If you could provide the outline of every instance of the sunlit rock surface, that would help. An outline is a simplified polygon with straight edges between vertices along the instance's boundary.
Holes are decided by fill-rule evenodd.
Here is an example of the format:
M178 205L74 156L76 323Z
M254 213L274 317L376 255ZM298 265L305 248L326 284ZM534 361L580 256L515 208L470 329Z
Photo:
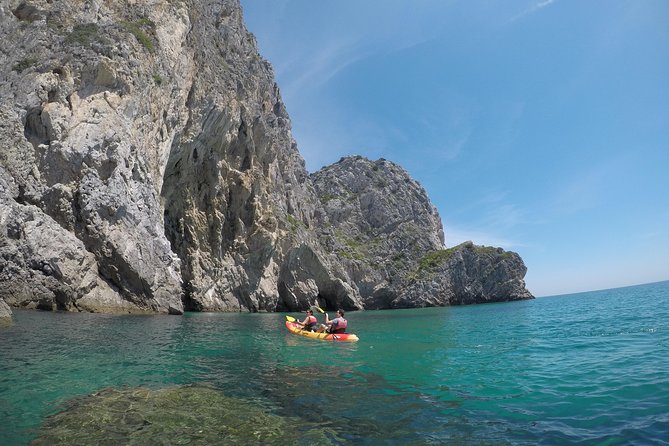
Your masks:
M389 308L515 299L524 294L490 282L522 284L523 268L495 268L496 257L488 257L494 276L478 276L476 268L466 267L466 281L451 268L433 276L438 283L428 286L415 273L423 257L443 248L442 222L425 192L401 167L384 160L347 159L310 176L291 133L291 124L269 63L259 56L254 37L245 29L239 0L169 0L121 2L10 0L0 4L0 298L11 306L55 310L127 313L154 312L180 314L184 311L293 311L315 304L332 309ZM483 294L455 288L463 281L476 291L479 281Z

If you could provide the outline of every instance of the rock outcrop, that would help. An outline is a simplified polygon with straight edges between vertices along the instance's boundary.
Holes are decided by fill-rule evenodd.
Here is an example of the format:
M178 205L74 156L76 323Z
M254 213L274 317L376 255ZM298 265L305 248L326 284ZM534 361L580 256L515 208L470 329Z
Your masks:
M420 295L420 275L412 273L426 254L442 249L443 235L440 218L421 187L398 166L386 161L344 160L336 169L350 168L343 179L324 170L310 177L291 134L290 122L269 64L259 56L253 36L245 30L238 0L162 0L104 3L92 0L11 0L0 5L0 299L15 307L104 312L262 311L293 310L313 305L354 309L446 304L517 298L523 294L495 284L513 282L521 285L524 268L500 267L496 258L463 261L463 274L448 266L432 289L444 293L441 302L424 301ZM496 277L478 278L482 287L473 286L478 271L496 271ZM452 289L467 281L467 294Z
M522 281L527 269L517 254L497 248L475 246L470 242L454 248L444 249L444 235L441 220L436 209L431 203L424 189L400 166L383 159L374 162L359 156L346 158L313 174L312 178L325 212L319 232L323 245L338 255L359 290L365 308L402 308L490 302L532 298Z
M532 294L527 290L523 279L527 270L519 254L498 248L475 245L470 241L452 248L428 252L420 260L417 267L410 274L397 298L386 306L397 308L472 304L532 299Z
M1 299L0 300L0 326L3 325L7 325L12 323L12 312L9 306Z

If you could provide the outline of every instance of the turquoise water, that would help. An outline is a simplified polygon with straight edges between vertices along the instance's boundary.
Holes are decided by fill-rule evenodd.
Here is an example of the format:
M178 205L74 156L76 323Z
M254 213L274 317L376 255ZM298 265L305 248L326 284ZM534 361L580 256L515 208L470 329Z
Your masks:
M669 444L669 281L655 284L509 303L459 307L347 313L350 331L358 334L362 341L352 344L316 341L289 334L283 324L284 314L187 314L183 316L115 316L15 311L15 326L0 329L0 445L26 444L40 435L40 426L51 416L71 406L71 399L108 389L162 389L185 384L205 384L275 415L295 417L302 425L327 431L331 444L549 444ZM179 442L198 441L186 431L180 433ZM202 415L213 409L202 403ZM296 432L286 432L286 441Z

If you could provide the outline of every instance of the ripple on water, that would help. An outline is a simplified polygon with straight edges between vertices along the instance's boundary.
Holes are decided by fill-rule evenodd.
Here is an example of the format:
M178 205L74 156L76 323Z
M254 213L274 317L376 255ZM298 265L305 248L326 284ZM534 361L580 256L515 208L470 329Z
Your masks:
M322 441L337 444L663 444L669 436L669 379L669 284L524 302L467 307L351 313L349 321L362 341L351 345L317 342L286 334L282 314L187 314L182 317L139 316L128 317L16 311L15 325L0 332L0 436L4 445L26 444L45 420L76 405L107 388L123 393L144 388L154 405L161 405L161 393L187 385L210 388L201 395L241 408L269 417L268 425L285 424L300 436L314 429L323 433ZM199 399L192 411L217 418L218 408ZM124 421L135 430L145 430L136 413L129 413ZM178 429L178 425L161 416L152 429ZM199 432L185 431L173 438L197 441ZM651 299L646 291L655 290Z

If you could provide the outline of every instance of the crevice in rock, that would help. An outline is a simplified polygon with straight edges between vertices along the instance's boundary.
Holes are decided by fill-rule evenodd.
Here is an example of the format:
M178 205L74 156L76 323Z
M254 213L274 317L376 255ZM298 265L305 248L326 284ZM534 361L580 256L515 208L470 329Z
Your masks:
M284 281L279 281L278 286L279 298L276 304L274 311L279 312L287 312L293 310L293 305L289 305L288 303L292 296L289 292L287 287Z
M29 142L36 148L41 144L50 144L48 127L42 121L42 107L36 107L29 111L26 117L24 127L24 135Z
M252 165L251 156L250 154L247 154L243 160L241 165L240 167L240 171L244 172L249 170L250 169Z
M182 302L184 307L184 311L201 312L203 309L202 303L193 298L193 292L191 282L184 279L182 287Z
M24 205L26 204L25 191L25 185L19 185L18 188L18 195L14 198L15 202L19 204Z
M60 311L68 311L70 308L70 298L63 290L56 289L54 291L55 295L55 299L56 309Z
M37 303L36 308L37 310L46 311L52 311L54 310L54 306L53 302L49 299L42 299Z

